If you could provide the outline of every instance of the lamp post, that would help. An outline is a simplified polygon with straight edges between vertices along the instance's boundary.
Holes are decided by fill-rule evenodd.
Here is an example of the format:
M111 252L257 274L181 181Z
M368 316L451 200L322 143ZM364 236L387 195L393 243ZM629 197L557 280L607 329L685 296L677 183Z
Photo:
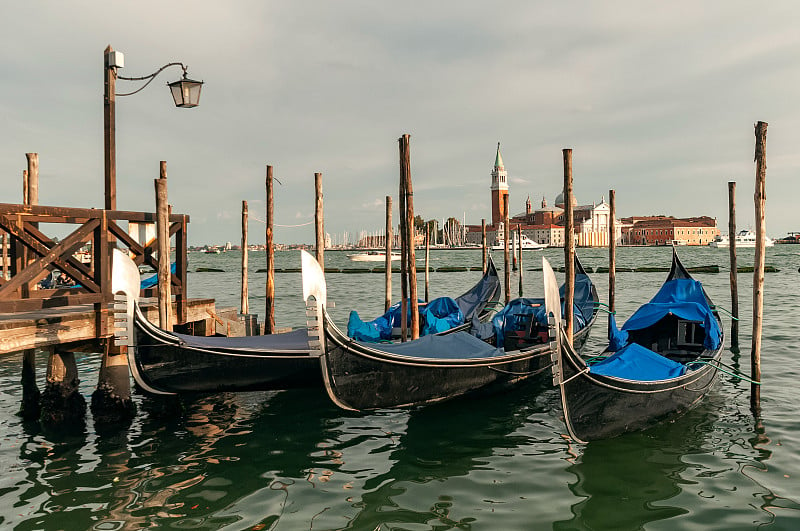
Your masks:
M176 106L183 108L190 108L198 106L203 81L192 80L187 77L187 67L179 62L172 62L165 65L152 74L140 77L125 77L117 74L117 70L124 67L124 57L121 52L113 50L110 45L104 50L104 142L105 174L105 200L104 209L109 210L116 210L116 157L115 134L115 96L126 96L135 94L145 88L157 75L170 66L180 66L183 70L183 78L168 84ZM131 81L146 81L143 86L134 91L120 94L116 93L116 79Z

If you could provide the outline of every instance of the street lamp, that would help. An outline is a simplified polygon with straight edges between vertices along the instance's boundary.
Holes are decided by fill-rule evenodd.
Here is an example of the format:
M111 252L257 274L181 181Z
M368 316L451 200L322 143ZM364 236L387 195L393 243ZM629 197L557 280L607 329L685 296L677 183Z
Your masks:
M180 66L183 70L183 78L168 84L176 106L183 108L190 108L198 106L203 81L192 80L187 77L187 67L179 62L172 62L165 65L152 74L140 77L126 77L117 74L117 69L124 67L124 57L122 53L113 50L110 45L104 50L104 143L105 165L105 210L116 210L115 109L115 97L132 95L144 89L159 74L165 69L172 66ZM116 94L116 79L131 81L146 81L141 87L132 92Z

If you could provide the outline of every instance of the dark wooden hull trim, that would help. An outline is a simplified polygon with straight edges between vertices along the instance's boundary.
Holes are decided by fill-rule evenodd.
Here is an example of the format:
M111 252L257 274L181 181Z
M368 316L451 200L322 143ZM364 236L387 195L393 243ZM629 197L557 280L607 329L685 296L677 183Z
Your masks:
M332 401L341 408L356 411L425 405L494 388L502 388L516 384L547 371L552 363L550 344L543 344L494 357L469 359L451 359L407 357L381 351L378 344L375 348L356 343L340 331L325 312L324 323L326 350L322 360L324 386ZM596 313L590 323L576 334L575 341L579 348L586 344Z
M142 389L152 394L169 395L184 393L218 392L227 390L236 391L268 390L320 386L321 378L318 355L313 355L309 349L279 352L250 352L228 348L210 349L181 344L177 337L149 323L137 306L135 320L136 346L129 350L129 365L135 381Z

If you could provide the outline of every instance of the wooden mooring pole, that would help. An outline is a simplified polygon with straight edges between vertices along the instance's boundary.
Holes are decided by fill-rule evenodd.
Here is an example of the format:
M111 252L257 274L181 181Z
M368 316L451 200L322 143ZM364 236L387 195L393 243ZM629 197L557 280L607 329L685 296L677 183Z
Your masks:
M573 194L572 149L563 149L564 183L563 197L564 201L565 239L565 283L564 306L564 316L566 331L566 339L571 345L573 340L574 291L575 273L574 261L575 247L573 208L572 202Z
M68 350L56 349L49 358L47 370L46 385L41 398L42 408L40 418L40 422L44 428L73 429L82 429L85 423L86 401L78 390L79 382L77 366L74 353Z
M739 353L738 323L739 313L738 280L738 268L735 236L736 232L736 182L731 180L728 184L728 194L729 212L728 231L730 244L729 248L730 268L731 311L733 318L731 321L731 338L730 343L732 352Z
M510 302L510 268L509 241L511 232L509 224L508 203L508 195L503 195L503 225L504 247L504 296L505 306Z
M515 237L514 230L509 226L508 235L512 241L511 245L512 247L511 251L512 261L512 271L515 272L517 271L517 255L518 243Z
M756 169L754 202L755 206L755 221L756 243L754 262L753 295L753 317L751 363L751 378L755 383L751 384L751 407L755 414L760 414L761 350L763 311L765 252L765 212L766 192L765 188L766 172L766 145L767 123L759 121L755 126L756 145L755 150ZM736 234L730 234L729 239L733 240Z
M481 221L482 229L482 270L485 274L487 270L487 263L488 259L487 254L487 249L486 226L486 221L484 217Z
M248 205L246 200L242 200L242 225L241 248L242 255L241 258L241 298L240 313L243 315L249 314L248 270Z
M39 418L41 413L41 393L36 383L36 372L35 363L36 353L35 349L28 349L23 351L21 378L22 386L22 401L19 413L22 418L27 419ZM38 205L39 175L38 153L26 153L27 169L23 171L23 205ZM7 235L4 235L4 279L8 270L6 245ZM23 262L27 266L29 255L27 249L23 249ZM30 292L27 284L21 288L24 296L29 296ZM48 350L52 357L52 349Z
M401 260L400 268L401 286L401 299L400 303L401 315L401 342L407 341L408 327L408 306L409 302L408 297L408 269L409 265L408 258L408 238L406 210L406 197L405 174L403 168L404 153L403 148L403 139L399 138L399 152L400 172L399 181L398 202Z
M403 154L401 158L401 171L405 174L404 178L406 210L406 229L408 233L407 239L409 288L411 328L411 340L419 339L419 317L417 291L417 282L415 248L414 204L413 199L413 188L410 167L410 134L404 134L401 138L401 149Z
M275 330L274 298L275 296L274 277L274 253L273 230L273 217L274 213L273 202L273 167L267 164L266 175L266 266L267 271L266 286L266 303L264 325L264 334L273 334Z
M316 260L324 272L324 254L325 242L324 225L323 204L322 181L322 173L314 173L315 183L315 216L316 252Z
M430 225L426 224L425 237L425 278L424 299L426 303L430 302L429 295L429 273L430 269L429 265L430 243Z
M523 297L523 277L522 240L522 230L521 224L517 226L518 238L519 243L520 241L519 250L519 280L518 291L519 297Z
M161 329L172 331L172 324L170 255L169 208L167 190L167 182L166 161L160 161L160 177L154 180L156 201L158 268L157 272L158 284L158 302L159 324Z
M609 193L610 218L609 223L609 281L608 279L609 287L609 311L614 314L615 308L615 280L616 258L616 228L615 223L616 215L615 190L611 189Z
M385 311L388 311L391 306L392 294L392 261L393 239L392 212L392 200L391 196L386 196L385 201L386 214L385 233L385 294Z

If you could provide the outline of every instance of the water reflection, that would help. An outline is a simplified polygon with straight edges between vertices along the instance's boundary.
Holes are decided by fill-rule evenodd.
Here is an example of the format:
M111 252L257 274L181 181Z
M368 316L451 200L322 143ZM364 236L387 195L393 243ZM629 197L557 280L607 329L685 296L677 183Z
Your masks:
M677 505L671 506L665 502L678 496L686 482L681 475L688 467L685 458L688 454L704 452L705 442L712 430L715 417L713 409L701 407L691 411L674 422L640 433L634 433L608 440L594 441L584 446L583 451L566 470L576 475L577 481L568 486L574 495L582 500L572 506L572 519L553 523L555 529L642 529L647 523L672 518L688 513L688 509Z
M413 410L409 413L406 430L399 438L397 446L387 455L393 465L386 472L374 476L365 482L359 511L346 529L389 529L411 524L411 528L444 529L469 527L474 518L467 517L456 520L449 515L457 500L448 495L433 494L437 489L419 489L416 485L469 475L473 470L490 468L490 458L529 443L528 436L514 434L531 415L542 410L531 397L540 389L535 383L518 387L506 394L447 402ZM427 506L425 511L403 505L407 502L413 502L414 507ZM411 492L413 499L404 500L403 496ZM431 497L426 500L420 498L430 491Z

